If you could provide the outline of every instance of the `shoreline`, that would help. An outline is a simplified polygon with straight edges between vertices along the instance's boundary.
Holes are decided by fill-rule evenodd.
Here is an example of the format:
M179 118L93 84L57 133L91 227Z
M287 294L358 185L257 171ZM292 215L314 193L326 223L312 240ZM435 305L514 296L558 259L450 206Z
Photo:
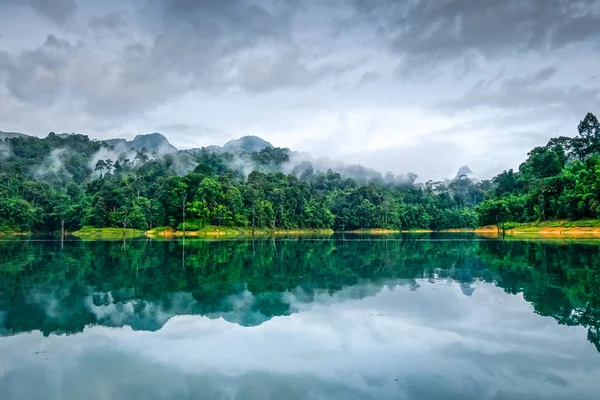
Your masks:
M262 236L285 235L302 235L313 234L330 235L335 232L330 229L292 229L288 230L282 229L271 230L259 229L255 229L254 232L250 229L225 227L223 228L210 227L199 231L178 231L171 228L160 227L146 231L145 236L151 238L195 237L205 237L240 236Z
M484 236L492 236L496 237L504 235L517 236L521 236L525 235L545 237L550 236L563 236L572 238L581 237L600 237L600 220L592 220L570 221L559 220L557 221L547 221L539 223L507 224L511 228L507 228L504 232L495 225L486 226L474 229L473 232Z
M334 231L330 229L254 229L241 228L208 226L198 231L178 231L170 227L158 227L146 231L129 228L103 228L85 227L80 230L66 234L85 239L102 239L143 238L143 237L159 239L164 238L184 237L236 237L302 235L331 235L338 233L373 235L413 234L424 233L472 233L479 236L492 237L511 236L585 238L600 238L600 220L582 220L580 221L549 221L538 223L527 223L521 224L507 223L508 228L504 232L495 225L489 225L473 229L469 228L459 228L436 231L424 229L398 230L381 228L361 229L345 231ZM31 236L32 232L19 232L1 231L0 236Z

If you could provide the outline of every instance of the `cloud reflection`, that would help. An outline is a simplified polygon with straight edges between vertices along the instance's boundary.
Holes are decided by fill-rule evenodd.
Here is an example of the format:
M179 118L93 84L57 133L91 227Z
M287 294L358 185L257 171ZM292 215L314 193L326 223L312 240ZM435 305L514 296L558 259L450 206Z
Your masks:
M411 291L409 286L390 281L383 288L365 284L343 289L331 295L325 292L315 294L310 304L292 293L287 294L293 315L275 317L258 326L248 327L218 319L188 315L171 318L158 332L135 331L130 328L91 327L79 335L42 337L39 332L3 338L0 342L0 386L10 399L126 399L133 398L156 399L253 399L313 399L465 399L563 398L595 399L600 387L596 378L600 372L600 357L586 338L585 328L558 325L553 318L536 315L521 295L508 295L493 285L476 282L471 296L464 296L457 282L419 280L420 290Z

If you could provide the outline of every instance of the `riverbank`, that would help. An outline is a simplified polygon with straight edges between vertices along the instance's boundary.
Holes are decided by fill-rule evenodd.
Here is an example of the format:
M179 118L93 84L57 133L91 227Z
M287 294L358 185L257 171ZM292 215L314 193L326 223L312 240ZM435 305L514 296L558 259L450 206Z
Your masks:
M576 238L600 238L600 220L588 220L572 221L560 220L534 223L505 223L506 229L504 235L524 237L555 237ZM334 231L330 229L255 229L228 227L207 226L200 231L185 231L185 237L203 237L212 238L235 237L270 236L333 235ZM84 239L114 239L146 237L158 239L165 238L184 237L184 231L177 231L170 227L158 227L147 231L128 228L103 228L85 227L80 230L69 234ZM467 228L436 231L420 229L408 230L398 230L378 228L353 230L345 233L372 235L388 235L408 233L431 233L435 232L452 233L474 233L481 236L490 237L502 236L502 231L495 224L474 229ZM0 231L0 236L26 236L31 234L26 232L14 232Z
M579 237L600 237L600 220L581 220L577 221L559 220L554 221L545 221L533 223L506 223L504 235L528 235L533 236L537 235L544 236L566 236L574 238ZM478 228L473 231L477 234L488 236L496 236L504 234L496 225L491 225Z
M364 234L375 235L385 235L390 234L401 233L401 231L399 230L395 230L379 228L373 228L371 229L359 229L345 232L343 231L339 233L343 233Z
M29 232L24 232L6 231L0 231L0 237L7 236L28 236L32 234Z
M83 227L82 229L69 234L78 237L82 239L117 239L128 238L145 237L146 232L142 230L133 229L129 228L117 228L113 227L103 228L87 227Z
M359 234L378 235L397 234L406 233L459 233L468 233L473 232L473 228L461 228L438 230L438 231L426 229L395 230L390 229L376 228L371 229L363 229L348 231L338 231L338 233L348 233Z
M274 229L259 229L228 227L207 226L201 230L195 231L178 231L168 227L158 227L145 232L146 236L154 238L161 238L184 237L212 237L235 236L256 236L279 235L329 235L335 233L330 229Z

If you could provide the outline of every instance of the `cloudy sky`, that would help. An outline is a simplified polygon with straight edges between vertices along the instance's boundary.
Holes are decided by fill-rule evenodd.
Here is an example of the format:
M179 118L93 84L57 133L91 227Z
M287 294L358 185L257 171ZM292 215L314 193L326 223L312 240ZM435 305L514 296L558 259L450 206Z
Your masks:
M258 135L276 145L397 173L416 172L422 179L451 177L460 166L467 163L478 177L489 177L505 168L517 168L529 149L559 135L575 136L577 123L589 112L599 113L600 0L331 0L195 0L0 0L0 130L45 135L50 131L83 133L95 138L132 137L140 133L161 132L179 149L219 144L246 134Z

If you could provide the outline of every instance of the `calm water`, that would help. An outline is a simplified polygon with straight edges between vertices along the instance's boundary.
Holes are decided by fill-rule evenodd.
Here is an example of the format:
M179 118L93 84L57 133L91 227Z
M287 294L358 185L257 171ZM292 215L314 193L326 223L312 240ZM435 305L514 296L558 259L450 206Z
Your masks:
M600 399L600 242L575 243L477 240L464 236L423 237L413 235L403 239L347 240L341 238L327 239L207 241L95 241L0 241L0 399L495 399Z

